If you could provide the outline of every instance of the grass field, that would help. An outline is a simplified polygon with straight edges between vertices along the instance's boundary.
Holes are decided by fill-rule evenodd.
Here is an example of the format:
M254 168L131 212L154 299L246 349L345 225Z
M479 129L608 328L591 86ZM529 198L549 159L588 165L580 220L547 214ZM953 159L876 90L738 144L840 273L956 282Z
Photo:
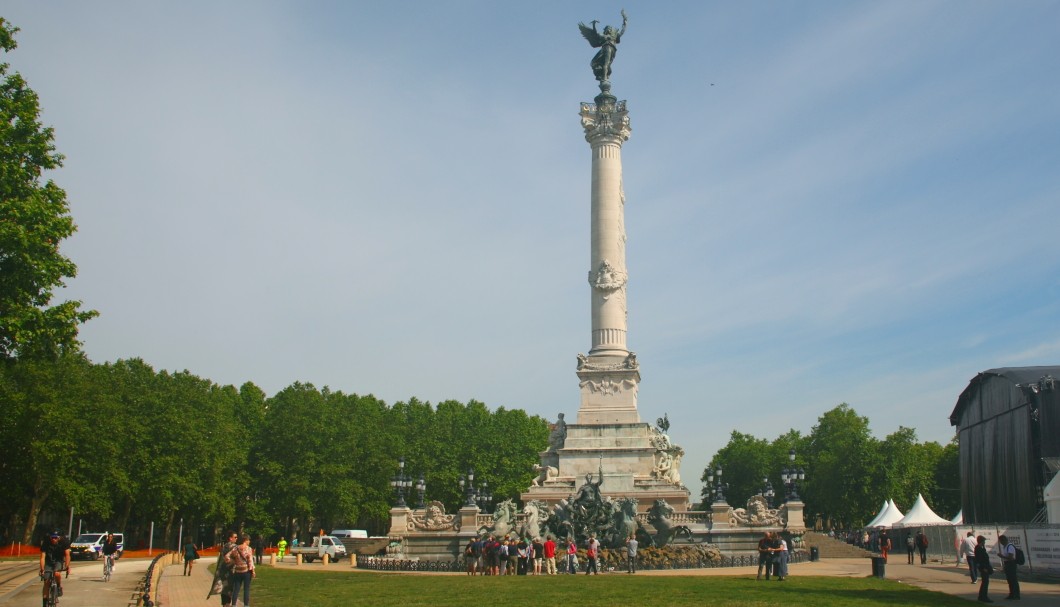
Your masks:
M883 606L887 605L944 607L969 605L967 600L906 585L894 581L871 578L790 577L784 582L755 581L752 577L631 575L470 577L459 575L434 575L391 573L295 571L261 567L253 584L252 604L258 607L289 607L293 605L312 605L319 607L358 605L416 607L433 607L502 604L621 606L639 605L712 607L796 605L810 607Z

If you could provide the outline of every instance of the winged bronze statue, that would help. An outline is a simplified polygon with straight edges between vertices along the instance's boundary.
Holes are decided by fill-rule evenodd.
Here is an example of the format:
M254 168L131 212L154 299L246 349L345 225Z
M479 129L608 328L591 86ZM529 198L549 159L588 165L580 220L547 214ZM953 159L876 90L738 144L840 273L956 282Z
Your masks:
M609 25L604 27L602 32L597 30L597 20L591 21L591 27L579 22L578 26L584 38L589 41L591 47L600 49L590 62L595 78L601 82L609 81L611 70L611 65L617 52L617 46L626 30L628 18L623 8L621 14L623 21L621 31Z

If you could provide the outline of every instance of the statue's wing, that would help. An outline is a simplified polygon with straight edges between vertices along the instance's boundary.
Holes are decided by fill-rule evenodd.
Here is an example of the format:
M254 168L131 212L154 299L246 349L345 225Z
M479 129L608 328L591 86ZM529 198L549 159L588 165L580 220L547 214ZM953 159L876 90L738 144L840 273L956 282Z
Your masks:
M590 44L594 48L600 47L604 42L604 38L596 31L594 29L587 26L583 23L579 22L578 26L583 36Z

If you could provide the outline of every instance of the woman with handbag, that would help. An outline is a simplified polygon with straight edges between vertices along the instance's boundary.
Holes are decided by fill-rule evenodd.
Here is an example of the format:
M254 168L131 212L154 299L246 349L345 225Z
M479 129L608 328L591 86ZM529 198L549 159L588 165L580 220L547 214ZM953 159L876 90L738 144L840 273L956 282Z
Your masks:
M241 543L237 545L225 556L225 560L232 568L232 606L241 605L245 607L249 606L250 588L251 581L255 576L255 571L253 557L253 550L250 545L251 538L249 534L244 534L241 538ZM243 598L242 603L238 600L241 587L243 591Z

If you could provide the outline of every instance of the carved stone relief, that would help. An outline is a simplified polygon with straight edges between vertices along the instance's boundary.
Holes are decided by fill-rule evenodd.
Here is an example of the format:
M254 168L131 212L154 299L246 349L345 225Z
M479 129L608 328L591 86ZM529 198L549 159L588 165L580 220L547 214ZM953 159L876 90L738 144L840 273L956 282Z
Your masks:
M756 495L750 498L747 503L747 508L738 508L731 511L730 520L731 525L752 527L761 526L779 526L783 525L779 509L769 509L764 496Z
M460 527L459 522L459 518L456 514L450 515L445 514L443 502L435 500L428 503L423 516L418 516L414 513L409 519L408 530L433 531L437 531L451 529L459 531Z

